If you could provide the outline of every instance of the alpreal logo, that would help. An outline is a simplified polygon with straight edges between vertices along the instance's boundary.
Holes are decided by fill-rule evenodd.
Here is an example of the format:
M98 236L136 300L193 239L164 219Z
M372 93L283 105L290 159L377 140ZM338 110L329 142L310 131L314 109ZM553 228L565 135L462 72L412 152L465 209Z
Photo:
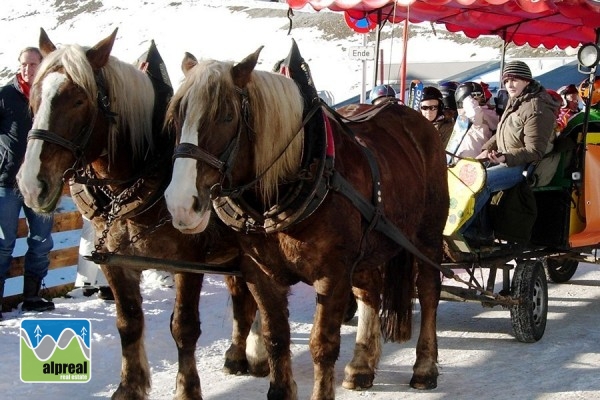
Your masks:
M20 327L20 341L21 381L33 383L43 382L78 383L84 383L91 380L91 322L86 319L22 319Z

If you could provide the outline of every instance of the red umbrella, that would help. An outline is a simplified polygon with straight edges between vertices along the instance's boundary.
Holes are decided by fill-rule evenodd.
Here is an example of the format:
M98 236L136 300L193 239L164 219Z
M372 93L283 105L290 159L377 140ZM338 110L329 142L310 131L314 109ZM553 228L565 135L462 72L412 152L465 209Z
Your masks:
M484 35L498 35L507 43L511 42L520 45L528 44L533 47L543 46L547 48L559 47L563 49L567 47L576 47L584 43L597 43L600 32L600 0L396 0L286 0L292 9L299 9L309 4L316 10L329 9L333 11L343 11L353 18L358 19L367 18L375 22L380 23L385 20L395 23L407 20L416 23L428 21L444 25L449 32L462 32L471 39ZM403 85L405 75L401 81Z
M390 22L404 21L407 17L410 22L417 23L427 21L442 24L451 32L464 32L466 36L473 38L483 35L499 35L506 41L521 45L528 44L533 47L543 46L547 48L559 47L564 49L569 46L576 48L579 44L596 41L596 31L600 26L600 1L596 0L402 0L396 1L382 0L287 0L289 6L295 10L309 4L316 10L327 8L333 11L345 11L354 18L368 18L378 22L378 10Z

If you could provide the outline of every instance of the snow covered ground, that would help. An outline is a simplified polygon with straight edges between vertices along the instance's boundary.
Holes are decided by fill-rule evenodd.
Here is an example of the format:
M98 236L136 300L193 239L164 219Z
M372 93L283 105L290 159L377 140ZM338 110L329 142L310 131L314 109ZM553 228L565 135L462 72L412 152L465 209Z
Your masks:
M539 342L530 344L517 342L513 337L509 312L501 308L485 309L478 303L441 302L438 313L439 361L440 376L437 389L430 391L416 391L408 386L415 357L416 336L406 344L385 343L374 387L366 391L352 392L341 388L344 366L351 358L355 333L356 318L342 329L342 349L336 368L337 398L391 400L402 398L427 399L463 399L486 398L511 399L550 399L573 400L600 398L600 328L597 322L600 311L600 265L581 264L572 281L562 284L549 283L549 315L545 334ZM0 323L0 348L2 352L0 391L2 399L25 400L42 397L47 400L109 398L118 385L120 365L120 342L115 326L115 304L81 296L76 290L72 299L56 299L56 310L42 316L61 318L88 318L92 324L92 379L89 383L41 384L21 383L19 376L19 324L24 315L15 312L7 314L8 319ZM231 331L231 314L228 293L220 276L206 276L200 306L203 333L197 346L197 361L205 399L230 400L266 399L268 379L226 375L221 370ZM173 305L174 289L159 286L148 278L143 284L144 305L147 328L145 336L153 382L150 400L170 400L174 392L176 369L176 350L169 331L169 318ZM300 284L294 287L290 299L293 363L300 399L309 399L312 389L312 364L308 344L314 305L314 293L311 287Z

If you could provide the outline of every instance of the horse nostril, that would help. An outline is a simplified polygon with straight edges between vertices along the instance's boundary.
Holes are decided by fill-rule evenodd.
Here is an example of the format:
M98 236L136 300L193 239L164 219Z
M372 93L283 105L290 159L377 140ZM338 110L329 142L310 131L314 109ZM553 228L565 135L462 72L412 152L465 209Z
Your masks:
M198 196L193 196L192 209L193 211L198 212L200 208L200 204Z
M42 198L46 198L44 197L48 196L49 186L46 180L40 180L40 193L39 197Z

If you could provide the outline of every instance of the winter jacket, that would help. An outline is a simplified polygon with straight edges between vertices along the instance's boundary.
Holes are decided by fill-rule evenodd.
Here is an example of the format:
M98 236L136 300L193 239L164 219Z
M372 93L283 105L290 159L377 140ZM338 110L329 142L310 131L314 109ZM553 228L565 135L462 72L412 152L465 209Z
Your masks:
M16 77L10 83L0 88L0 187L15 187L16 183L16 176L25 154L27 142L27 135L32 126L32 116L30 112L28 100L21 90Z
M459 157L466 158L474 158L482 152L482 148L489 140L497 129L498 121L498 114L493 110L484 105L480 105L477 100L473 99L470 95L463 100L463 109L459 109L459 114L464 114L470 120L471 124L465 136L456 152Z
M552 150L552 142L555 136L554 131L556 120L556 104L543 87L536 81L532 81L519 96L510 99L500 120L496 134L484 145L484 149L501 151L505 156L507 166L514 166L527 164L541 160L543 156Z
M452 119L445 117L441 117L441 118L433 122L434 126L437 128L441 138L443 146L445 149L452 133L454 125L454 121Z

